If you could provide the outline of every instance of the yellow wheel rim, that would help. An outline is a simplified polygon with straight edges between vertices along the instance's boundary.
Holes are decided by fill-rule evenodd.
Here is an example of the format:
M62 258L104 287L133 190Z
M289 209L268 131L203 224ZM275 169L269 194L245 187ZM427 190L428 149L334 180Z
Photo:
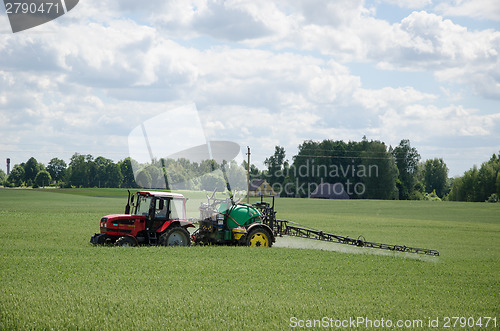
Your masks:
M251 237L250 241L250 245L248 246L255 247L269 247L269 240L266 234L261 232L257 232Z

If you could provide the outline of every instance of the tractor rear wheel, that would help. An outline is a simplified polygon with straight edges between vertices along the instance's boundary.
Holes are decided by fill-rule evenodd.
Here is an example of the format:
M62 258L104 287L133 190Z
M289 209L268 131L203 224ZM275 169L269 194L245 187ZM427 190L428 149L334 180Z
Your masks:
M263 228L256 228L254 229L253 229L248 233L246 242L247 246L256 247L271 247L272 245L272 240L269 231Z
M118 238L114 244L116 246L129 247L133 247L137 246L137 244L133 238L127 236L123 236L123 237Z
M160 242L159 240L160 245L165 246L190 246L191 241L189 232L185 228L178 226L169 229L163 234L160 237Z

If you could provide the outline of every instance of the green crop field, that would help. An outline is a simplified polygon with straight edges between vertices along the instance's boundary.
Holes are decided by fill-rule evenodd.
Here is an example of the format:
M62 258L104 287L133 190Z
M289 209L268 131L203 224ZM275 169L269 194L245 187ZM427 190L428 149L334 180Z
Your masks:
M400 322L412 329L427 329L432 326L466 329L499 328L500 316L500 204L414 201L396 201L276 199L277 217L340 235L356 237L361 234L369 241L436 249L442 255L436 258L411 254L387 252L294 238L279 238L274 248L222 247L94 247L89 242L90 236L99 230L98 220L104 215L123 212L126 199L126 190L101 189L77 190L26 190L0 189L0 330L76 329L91 330L230 330L235 329L276 330L313 325L318 327L353 326L350 322L360 322L356 326L382 329ZM199 198L204 194L187 192Z

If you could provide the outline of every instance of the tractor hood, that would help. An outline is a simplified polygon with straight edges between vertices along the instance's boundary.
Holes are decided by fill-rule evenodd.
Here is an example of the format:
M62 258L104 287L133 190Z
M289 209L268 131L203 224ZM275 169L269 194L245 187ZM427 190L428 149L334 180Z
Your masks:
M108 219L113 219L130 218L146 218L146 216L135 215L123 214L113 214L109 215L103 216Z
M148 217L146 216L139 215L121 214L113 214L102 217L112 221L114 220L125 219L145 219Z

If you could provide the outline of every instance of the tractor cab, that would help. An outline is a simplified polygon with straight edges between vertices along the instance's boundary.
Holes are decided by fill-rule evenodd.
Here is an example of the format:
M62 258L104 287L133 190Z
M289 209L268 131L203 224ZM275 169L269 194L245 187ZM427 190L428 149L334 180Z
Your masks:
M146 217L145 222L147 235L154 236L154 233L160 229L164 228L175 221L186 221L186 200L183 195L175 193L143 191L139 191L136 195L136 201L134 204L134 195L130 199L130 204L132 207L132 214L144 217ZM130 208L127 204L126 211Z
M126 207L125 213L134 215L145 216L150 220L186 220L186 214L185 209L186 200L183 195L174 193L162 192L140 191L136 195L129 198L129 202Z

